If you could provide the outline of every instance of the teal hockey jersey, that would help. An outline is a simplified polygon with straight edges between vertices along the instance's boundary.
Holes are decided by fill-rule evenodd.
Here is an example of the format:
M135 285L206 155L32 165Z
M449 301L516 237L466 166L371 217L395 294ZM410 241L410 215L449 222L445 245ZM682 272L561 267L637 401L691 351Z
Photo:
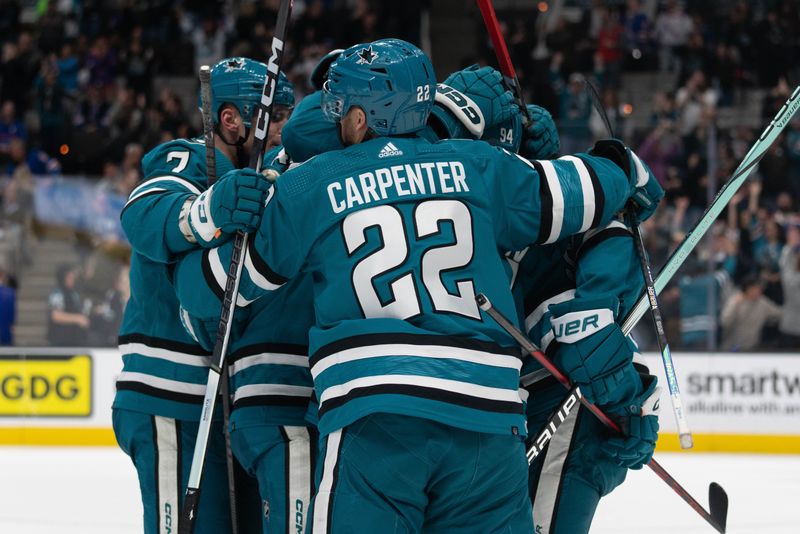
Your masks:
M202 139L187 140L181 139L162 144L145 155L142 162L144 181L133 190L121 214L122 225L133 248L130 274L131 296L127 304L120 331L119 346L123 361L123 369L117 380L114 407L184 420L199 420L201 403L205 393L210 353L196 342L183 328L179 315L179 303L170 280L173 263L177 256L196 246L185 240L178 227L178 219L181 207L188 198L199 195L206 187L205 145ZM217 172L219 176L233 168L232 163L217 149Z
M517 317L500 252L521 249L532 243L549 243L608 222L624 205L631 191L626 175L611 161L585 154L555 161L529 161L478 141L444 141L434 144L418 138L379 138L339 151L322 154L284 174L272 189L259 228L248 246L237 303L244 306L305 272L313 281L316 326L310 332L311 372L319 405L319 433L326 434L373 412L398 413L432 419L452 426L490 433L525 433L522 404L518 394L520 353L513 340L477 307L474 294L484 291L498 308L510 317ZM177 265L176 286L182 304L192 315L207 316L218 305L231 248L228 244L204 253L193 252Z
M239 307L234 314L227 357L232 405L230 424L234 428L265 424L287 426L302 426L306 424L306 415L313 388L309 367L308 348L308 332L315 323L311 279L306 276L299 276L277 291L269 293L246 307ZM219 323L219 310L205 318L188 312L187 308L181 308L183 322L191 336L210 352L213 348ZM219 293L215 301L218 309L223 295ZM207 258L208 252L204 252L193 261ZM223 265L215 263L215 268L223 269ZM224 280L224 271L218 275ZM194 280L201 285L203 280ZM189 308L197 309L188 303Z
M558 344L553 331L549 306L575 299L596 299L610 296L618 302L616 321L621 321L631 309L643 288L643 279L631 232L623 223L615 220L604 226L550 245L526 248L521 251L507 255L512 274L512 285L523 329L534 343L552 360L558 349ZM522 370L521 385L530 395L556 381L533 357L527 357ZM632 340L630 349L634 354L634 363L641 372L647 372Z

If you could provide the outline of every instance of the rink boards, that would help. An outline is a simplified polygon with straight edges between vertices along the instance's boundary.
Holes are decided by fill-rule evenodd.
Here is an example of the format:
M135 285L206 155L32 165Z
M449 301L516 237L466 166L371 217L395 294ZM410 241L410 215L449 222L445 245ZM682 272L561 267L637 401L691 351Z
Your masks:
M800 453L800 355L782 354L674 353L674 358L687 418L693 432L696 451L738 452ZM0 350L0 445L115 445L111 422L111 405L114 394L114 381L121 368L119 351L112 349L47 349L26 348ZM662 386L660 451L679 451L670 398L664 386L663 369L659 355L646 355L650 368L660 376Z

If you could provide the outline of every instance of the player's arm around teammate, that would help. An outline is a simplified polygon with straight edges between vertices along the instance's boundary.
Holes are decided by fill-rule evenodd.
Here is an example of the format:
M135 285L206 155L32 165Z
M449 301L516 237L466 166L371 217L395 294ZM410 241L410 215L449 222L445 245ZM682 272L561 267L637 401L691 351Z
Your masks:
M636 359L637 353L634 342L624 337L616 321L622 318L640 292L642 284L631 232L621 222L613 221L604 227L592 230L572 240L541 249L531 248L515 256L516 292L522 304L525 329L534 340L580 387L585 396L619 418L631 436L626 439L614 437L582 408L573 410L544 450L540 452L531 465L530 483L535 525L543 532L554 534L588 532L599 499L621 483L628 468L639 468L652 457L658 430L656 381ZM532 359L524 365L522 383L528 394L528 423L532 435L537 435L564 395L563 389ZM614 144L610 156L629 172L637 168L650 174L619 142ZM648 201L643 209L644 216L651 214L661 197L659 189L651 185Z
M487 292L501 309L513 314L513 304L497 251L516 249L610 220L636 189L620 168L606 158L583 155L579 161L531 162L480 142L450 141L435 143L398 135L423 128L429 111L432 85L430 62L414 46L394 41L359 45L334 64L322 106L338 125L345 152L322 155L284 174L275 184L245 264L241 290L246 300L279 287L302 271L313 275L317 323L311 334L311 370L320 403L321 456L313 532L402 528L409 531L490 532L504 528L528 533L532 528L527 490L527 470L520 436L526 432L518 392L519 366L513 341L496 325L483 319L474 301L475 287ZM561 195L561 185L582 175L603 202L586 202L579 195ZM476 483L466 492L453 475L474 464ZM592 217L576 218L573 212L591 203ZM218 255L227 262L229 245L221 246Z
M267 66L244 58L230 58L213 67L211 79L215 97L213 108L217 127L217 174L223 177L207 191L206 157L203 139L180 139L160 145L143 157L144 182L133 191L121 215L122 225L132 245L131 276L131 297L126 307L119 339L123 362L113 406L113 424L118 443L131 458L138 473L144 511L144 531L148 533L177 532L182 498L185 492L211 354L184 330L180 320L179 305L171 281L171 265L182 253L223 242L238 229L251 229L257 224L267 187L254 177L233 169L252 144L248 134L251 114L260 97ZM221 423L213 423L196 533L229 532L231 523L225 463L225 453ZM258 510L252 515L258 525Z

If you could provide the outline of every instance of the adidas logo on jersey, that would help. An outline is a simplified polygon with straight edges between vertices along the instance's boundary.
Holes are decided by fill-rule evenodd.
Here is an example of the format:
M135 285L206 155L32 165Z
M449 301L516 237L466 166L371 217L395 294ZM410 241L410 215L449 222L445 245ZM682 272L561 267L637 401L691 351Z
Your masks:
M398 149L393 143L389 142L382 148L378 155L379 158L383 158L387 157L404 155L403 154L402 150Z

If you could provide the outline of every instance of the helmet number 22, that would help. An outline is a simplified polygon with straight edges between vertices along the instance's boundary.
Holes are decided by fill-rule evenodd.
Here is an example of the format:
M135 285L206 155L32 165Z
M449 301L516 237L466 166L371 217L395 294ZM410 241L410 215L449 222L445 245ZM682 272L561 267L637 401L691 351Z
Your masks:
M430 85L426 85L422 86L417 86L417 102L422 102L429 101L431 97L430 92Z
M425 239L443 234L441 223L451 223L454 242L427 246L421 254L419 268L406 264L410 253L405 223L401 211L392 205L379 206L351 213L343 221L342 230L348 254L353 257L367 242L369 230L377 228L380 247L357 262L352 273L352 285L365 318L386 317L406 319L422 314L420 293L425 290L436 312L453 313L476 319L481 317L476 303L474 284L471 279L463 278L455 281L455 293L448 292L441 276L467 266L473 259L473 239L471 213L465 204L456 200L430 200L419 203L413 211L414 245L423 245ZM375 278L397 269L401 271L388 283L390 299L383 299L378 295Z

